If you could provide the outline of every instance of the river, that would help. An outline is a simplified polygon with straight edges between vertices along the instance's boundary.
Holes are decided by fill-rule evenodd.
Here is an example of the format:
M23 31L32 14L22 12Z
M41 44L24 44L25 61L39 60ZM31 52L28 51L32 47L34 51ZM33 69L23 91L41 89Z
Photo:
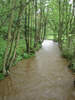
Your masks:
M68 64L67 60L62 57L61 54L61 53L58 47L58 44L52 41L46 40L45 40L42 45L42 48L37 52L36 53L35 57L33 57L29 59L20 61L15 67L11 68L11 72L10 76L5 79L1 81L0 82L0 100L75 100L75 90L73 86L73 78L67 66L68 66Z

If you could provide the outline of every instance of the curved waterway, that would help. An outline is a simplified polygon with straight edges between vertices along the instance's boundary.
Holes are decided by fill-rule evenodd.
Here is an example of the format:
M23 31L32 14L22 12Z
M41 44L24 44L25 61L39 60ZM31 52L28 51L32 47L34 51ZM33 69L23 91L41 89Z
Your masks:
M68 62L63 58L61 57L61 53L58 47L58 44L54 42L46 40L45 40L42 45L42 48L37 52L36 53L35 57L33 57L29 59L20 61L16 66L12 68L10 76L8 77L4 80L0 81L0 100L75 100L75 90L73 86L73 78L67 67L68 66Z

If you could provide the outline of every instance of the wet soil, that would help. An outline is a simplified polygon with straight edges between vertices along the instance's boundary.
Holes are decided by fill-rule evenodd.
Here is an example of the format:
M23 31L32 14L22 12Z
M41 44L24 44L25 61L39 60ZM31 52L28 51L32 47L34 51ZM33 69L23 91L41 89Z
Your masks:
M11 68L11 73L9 77L8 77L4 80L0 81L0 100L75 100L75 90L73 86L73 78L67 66L68 66L68 62L63 58L61 57L61 53L58 47L58 44L51 41L45 40L42 45L42 48L37 52L36 53L35 57L29 58L31 59L23 60L16 65L15 67Z

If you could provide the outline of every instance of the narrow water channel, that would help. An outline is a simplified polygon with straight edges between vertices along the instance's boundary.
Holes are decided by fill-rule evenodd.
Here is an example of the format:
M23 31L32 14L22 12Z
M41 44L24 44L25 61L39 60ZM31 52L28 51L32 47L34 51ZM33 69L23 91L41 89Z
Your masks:
M58 44L51 41L45 40L42 45L42 47L37 53L36 51L36 56L31 58L27 60L23 60L19 62L16 66L12 68L11 73L11 75L4 80L0 81L0 100L75 100L75 90L73 86L73 78L67 67L68 66L68 62L63 58L61 57L61 53L58 47Z

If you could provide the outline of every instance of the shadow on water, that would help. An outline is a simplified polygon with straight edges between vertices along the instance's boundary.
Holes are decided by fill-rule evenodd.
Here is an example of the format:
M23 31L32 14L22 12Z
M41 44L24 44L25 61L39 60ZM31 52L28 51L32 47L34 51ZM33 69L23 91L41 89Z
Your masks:
M11 70L11 75L4 80L0 81L0 100L75 100L75 91L73 87L73 83L72 80L73 80L72 76L67 67L68 63L65 59L61 57L61 53L58 47L58 44L52 41L46 40L45 40L42 45L42 47L37 53L36 51L36 56L31 58L27 60L23 60L16 65L16 67L13 67Z

